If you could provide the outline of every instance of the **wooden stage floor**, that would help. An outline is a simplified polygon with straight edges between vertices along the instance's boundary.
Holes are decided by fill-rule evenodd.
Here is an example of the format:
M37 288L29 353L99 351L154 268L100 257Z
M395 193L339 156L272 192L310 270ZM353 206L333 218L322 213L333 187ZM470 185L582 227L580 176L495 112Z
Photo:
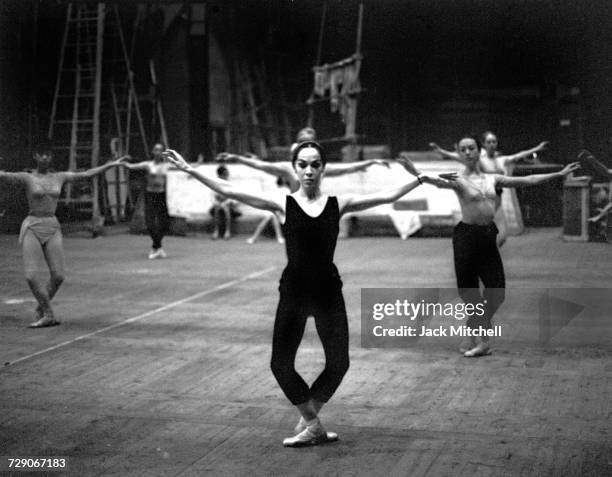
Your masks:
M507 325L509 337L496 339L494 355L472 360L461 357L454 341L420 341L404 349L365 349L360 346L360 287L453 287L451 239L360 238L338 242L337 263L343 278L351 332L351 367L340 389L321 415L328 428L341 434L339 443L305 449L284 449L280 441L291 434L298 417L275 383L269 368L272 324L277 297L277 282L286 258L281 247L268 239L249 247L242 238L214 242L205 237L167 238L168 260L147 261L148 237L123 235L95 239L65 237L67 279L54 304L62 326L35 331L24 327L32 320L34 304L22 275L20 251L14 236L0 236L0 408L0 456L53 455L70 457L70 475L198 476L347 475L399 476L612 475L612 317L606 313L586 323L570 322L545 345L536 340L538 325L511 306L499 310L498 319ZM612 288L612 248L609 244L561 242L558 229L538 229L510 239L503 249L509 293L515 288L543 287ZM313 325L309 320L296 367L311 381L325 362Z

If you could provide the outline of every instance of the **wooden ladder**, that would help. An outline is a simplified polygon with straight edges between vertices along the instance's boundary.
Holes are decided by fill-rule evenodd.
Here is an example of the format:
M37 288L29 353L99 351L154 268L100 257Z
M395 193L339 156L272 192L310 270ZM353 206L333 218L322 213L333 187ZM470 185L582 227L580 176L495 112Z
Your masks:
M122 155L137 151L144 158L148 157L149 146L139 98L136 92L131 59L135 36L129 50L117 3L106 7L105 4L71 3L67 6L66 20L50 120L48 136L55 144L54 150L60 166L71 171L89 169L100 164L101 142L108 140L111 155ZM120 168L109 170L105 176L105 187L100 191L98 178L94 178L90 183L67 186L59 203L92 215L95 232L103 223L100 204L106 217L115 221L125 218L125 202L119 192L128 188L126 172ZM156 111L161 115L161 107L156 107ZM134 30L140 18L140 9ZM163 116L157 119L163 125ZM101 132L101 125L107 129Z
M97 166L100 158L100 118L103 43L105 11L105 4L68 4L65 27L61 45L60 58L51 113L48 136L54 143L54 152L58 162L65 168L71 171L86 169ZM68 185L60 202L91 214L95 229L100 224L100 210L98 202L98 181L94 179L87 184Z

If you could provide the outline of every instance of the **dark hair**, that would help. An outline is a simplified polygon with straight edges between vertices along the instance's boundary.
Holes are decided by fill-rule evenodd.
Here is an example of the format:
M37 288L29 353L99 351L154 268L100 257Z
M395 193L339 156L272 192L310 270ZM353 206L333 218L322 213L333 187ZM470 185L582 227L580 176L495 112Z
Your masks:
M221 165L216 169L217 176L228 175L229 173L229 171L227 167L223 165Z
M457 142L457 148L462 139L473 139L477 147L477 150L480 151L482 147L480 140L479 140L477 135L473 134L463 134Z
M482 134L482 143L484 144L486 141L487 136L490 135L495 136L493 137L497 138L496 134L490 130L488 130L483 133Z
M47 153L49 154L53 154L53 143L52 143L48 141L43 141L39 142L33 147L32 152L34 154L43 154Z
M296 136L296 141L301 142L300 139L301 136L306 135L313 138L314 141L316 138L316 131L311 127L305 127L298 131L297 135Z
M305 141L298 144L296 148L293 150L292 157L292 165L294 165L298 157L299 152L303 149L308 148L313 148L317 150L321 159L324 167L327 163L327 159L323 150L321 146L318 142L314 141Z

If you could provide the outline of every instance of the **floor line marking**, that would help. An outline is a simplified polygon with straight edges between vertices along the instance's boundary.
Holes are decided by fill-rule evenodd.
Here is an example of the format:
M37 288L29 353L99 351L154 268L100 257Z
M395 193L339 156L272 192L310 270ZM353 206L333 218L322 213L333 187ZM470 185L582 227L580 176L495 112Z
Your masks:
M240 278L229 281L182 299L167 304L157 308L113 324L57 344L25 356L4 363L4 368L46 353L50 352L104 332L132 323L142 320L156 314L213 293L261 276L273 271L276 267L268 267L268 268L248 274Z

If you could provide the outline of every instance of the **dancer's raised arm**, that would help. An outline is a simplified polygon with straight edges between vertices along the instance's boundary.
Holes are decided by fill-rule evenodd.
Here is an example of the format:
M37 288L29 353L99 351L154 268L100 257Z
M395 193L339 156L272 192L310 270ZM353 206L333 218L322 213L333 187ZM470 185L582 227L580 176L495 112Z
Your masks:
M146 170L148 169L150 165L150 161L144 161L136 163L132 163L125 161L124 161L120 164L124 167L125 167L130 170Z
M281 162L277 163L265 161L255 155L250 153L242 154L235 154L225 152L218 154L216 158L217 162L233 162L247 166L284 179L290 184L292 190L298 187L299 185L291 168L291 164L287 162Z
M10 172L0 171L0 181L4 181L10 183L15 183L22 182L27 179L28 173L24 172Z
M397 200L420 185L426 182L430 182L433 178L421 174L419 175L415 174L416 169L411 161L404 157L402 157L397 160L411 175L416 175L415 179L399 187L389 189L369 194L357 195L348 195L340 198L340 212L345 213L359 211L387 203L391 203Z
M295 190L299 187L299 183L289 162L269 162L259 159L256 155L248 153L243 155L227 153L218 154L216 160L219 162L235 162L267 173L285 179L289 184L291 189ZM334 177L355 172L363 171L374 165L379 165L389 167L388 161L375 159L349 163L328 163L325 172L326 177Z
M535 174L522 177L515 177L500 175L495 175L495 183L501 187L506 187L513 188L536 185L555 179L566 176L580 168L580 162L575 162L567 165L560 171L552 173L542 174Z
M514 163L520 160L528 157L534 154L543 150L547 147L549 141L544 141L534 147L526 150L524 150L511 155L503 155L498 158L504 165Z
M346 174L363 171L374 165L380 165L389 168L389 162L385 160L373 159L375 160L366 160L358 162L348 163L328 163L326 166L325 177L331 177L340 176Z
M82 172L74 172L70 171L62 173L63 179L68 182L86 179L90 179L99 174L100 174L113 167L124 165L129 156L126 155L113 161L108 162L102 165Z
M441 154L444 158L451 159L464 163L461 160L460 156L457 152L443 149L437 144L433 142L431 142L430 144L429 142L429 147L435 152Z
M215 192L223 195L229 198L245 203L253 207L274 212L284 212L284 206L272 198L262 195L256 195L251 192L242 190L231 183L222 179L207 177L194 168L176 151L169 149L164 152L164 156L179 169L187 173Z

